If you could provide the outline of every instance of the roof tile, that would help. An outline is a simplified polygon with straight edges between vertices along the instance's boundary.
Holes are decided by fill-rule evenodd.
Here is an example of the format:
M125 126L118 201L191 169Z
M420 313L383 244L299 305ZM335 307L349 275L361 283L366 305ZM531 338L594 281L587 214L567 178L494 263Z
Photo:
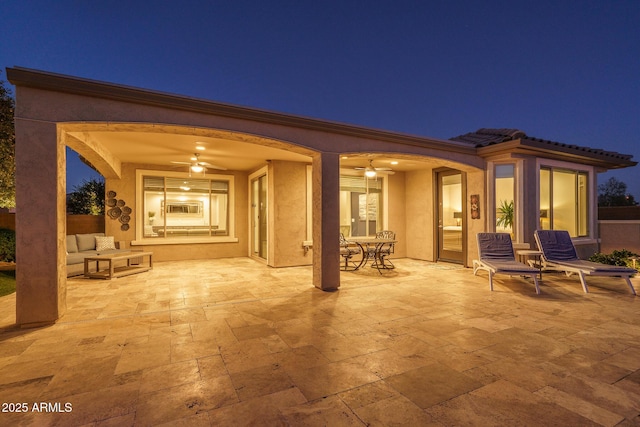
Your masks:
M465 142L475 144L476 148L479 148L519 139L546 143L551 146L557 146L578 151L585 151L595 155L612 157L623 160L628 161L632 159L633 155L623 154L616 152L608 151L601 149L562 143L528 136L521 130L509 128L499 128L495 129L489 128L481 128L476 131L450 138L451 141Z

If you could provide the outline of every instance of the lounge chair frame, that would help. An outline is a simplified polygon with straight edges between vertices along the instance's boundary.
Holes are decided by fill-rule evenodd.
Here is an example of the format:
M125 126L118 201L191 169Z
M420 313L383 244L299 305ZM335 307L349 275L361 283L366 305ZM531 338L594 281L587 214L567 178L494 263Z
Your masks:
M510 235L507 233L477 233L478 254L479 260L473 260L473 274L477 275L478 270L484 270L488 272L489 276L489 280L490 290L493 291L493 276L496 274L505 274L511 276L529 276L533 278L536 294L540 294L540 289L538 279L540 270L523 263L516 260Z
M630 280L631 276L637 273L635 269L598 263L579 259L574 245L568 232L564 230L536 230L534 234L535 240L538 247L542 253L541 258L544 269L551 269L564 272L568 276L574 273L578 275L584 292L588 294L589 290L586 280L586 275L593 276L621 277L625 280L633 295L637 294ZM552 247L554 241L557 247Z

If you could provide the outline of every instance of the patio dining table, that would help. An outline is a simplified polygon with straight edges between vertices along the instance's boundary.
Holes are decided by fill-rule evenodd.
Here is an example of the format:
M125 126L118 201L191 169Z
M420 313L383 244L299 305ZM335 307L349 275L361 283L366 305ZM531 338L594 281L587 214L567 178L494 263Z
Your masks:
M346 239L348 243L352 243L356 245L360 248L362 254L362 258L355 268L354 271L366 265L369 260L373 259L375 267L380 271L380 269L387 269L394 268L388 266L384 263L384 259L380 256L382 251L385 246L397 243L397 240L393 239L381 238L362 236L354 236Z

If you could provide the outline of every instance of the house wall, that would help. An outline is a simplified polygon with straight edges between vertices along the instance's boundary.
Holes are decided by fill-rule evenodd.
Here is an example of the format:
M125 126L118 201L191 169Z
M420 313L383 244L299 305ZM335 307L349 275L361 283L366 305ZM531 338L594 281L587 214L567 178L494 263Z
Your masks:
M307 209L307 164L303 163L276 160L270 162L269 171L269 214L271 219L269 223L269 265L276 267L282 267L308 265L312 264L312 256L305 255L302 243L306 240L307 219L306 215Z
M474 259L478 258L477 242L476 237L477 233L486 231L487 205L488 198L486 192L486 172L483 170L473 170L466 173L466 199L465 203L466 221L466 232L467 250L466 265L471 266ZM476 194L480 196L480 219L471 219L470 196Z
M129 230L122 230L120 221L107 218L104 231L119 241L133 242L137 237L135 172L137 168L155 169L145 165L123 164L96 137L101 132L129 132L197 135L251 143L294 152L309 158L313 162L312 193L313 285L322 290L337 290L340 285L337 233L339 229L339 183L340 153L384 153L433 160L434 165L461 168L467 172L466 195L480 194L482 218L470 221L470 210L465 208L467 266L475 255L475 233L486 228L487 202L485 184L485 154L464 144L406 135L222 104L22 69L7 69L9 80L16 85L16 137L17 253L30 253L17 267L16 324L33 326L55 322L66 310L65 225L65 144L81 154L106 177L107 190L117 191L117 198L133 209ZM433 173L431 169L405 173L403 187L400 173L389 180L389 203L395 207L388 214L388 228L395 229L406 256L434 261ZM246 256L248 248L248 173L228 172L235 176L234 209L235 241L226 243L144 244L136 248L153 250L155 260ZM274 191L281 196L282 209L274 207L273 215L279 226L287 216L287 227L291 227L290 209L297 210L304 198L286 185L291 176L298 177L297 165L281 165L283 170L274 172ZM278 240L274 247L274 261L285 265L299 263L300 230L297 217L292 231L273 227ZM580 248L592 247L595 236ZM571 158L558 151L556 158ZM596 184L592 167L591 184ZM487 147L485 151L490 154L495 147ZM498 149L511 149L512 143Z
M398 258L406 257L407 234L406 229L407 216L405 198L406 200L406 177L404 172L398 172L388 176L388 199L387 228L396 233L396 238L397 242L394 249L394 253L393 257Z
M522 194L519 194L519 198L522 202L522 207L517 218L522 221L520 232L518 238L520 242L528 244L530 248L536 248L534 236L534 231L540 228L540 218L535 213L540 211L540 205L538 199L538 187L540 179L536 159L533 158L523 159L522 184L518 187L522 189Z
M248 175L243 172L231 172L227 171L224 173L234 175L235 183L235 206L235 236L238 240L237 242L203 243L190 242L182 244L135 244L135 250L153 251L154 261L223 258L247 256L248 238L247 220L248 216ZM161 170L156 166L141 164L122 164L122 179L105 179L105 192L115 191L117 200L124 200L126 206L132 208L129 231L122 231L120 222L105 216L105 234L114 236L114 241L126 241L127 245L136 240L137 222L135 217L139 214L136 209L136 173L137 169L154 170Z
M433 179L434 173L433 169L418 170L405 173L405 182L406 230L410 230L406 235L406 257L431 261L436 261L436 246L434 201L435 191ZM476 234L486 230L486 198L485 171L478 169L466 171L466 198L464 207L466 230L466 257L464 261L465 265L471 265L473 259L477 258ZM469 196L473 194L479 194L481 206L479 219L471 219Z
M433 209L434 205L433 200L434 191L433 186L433 169L426 169L424 170L406 172L405 177L405 203L406 229L412 231L406 234L406 256L411 258L431 261L435 261L434 246L434 216Z

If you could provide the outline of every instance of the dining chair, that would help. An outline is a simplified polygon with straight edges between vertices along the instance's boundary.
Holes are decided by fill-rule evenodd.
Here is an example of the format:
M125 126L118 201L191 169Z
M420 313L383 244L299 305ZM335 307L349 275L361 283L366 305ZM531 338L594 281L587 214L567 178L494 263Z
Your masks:
M369 255L374 259L372 266L378 269L394 269L395 267L389 258L394 252L395 248L395 244L394 242L382 243L376 245L368 250L375 252ZM396 238L396 232L389 230L383 230L376 233L376 239L395 240Z
M343 233L339 233L340 243L340 255L344 260L344 265L342 269L345 271L348 271L357 269L357 265L352 261L353 256L361 253L360 248L349 243L346 239ZM351 263L351 266L348 264Z

